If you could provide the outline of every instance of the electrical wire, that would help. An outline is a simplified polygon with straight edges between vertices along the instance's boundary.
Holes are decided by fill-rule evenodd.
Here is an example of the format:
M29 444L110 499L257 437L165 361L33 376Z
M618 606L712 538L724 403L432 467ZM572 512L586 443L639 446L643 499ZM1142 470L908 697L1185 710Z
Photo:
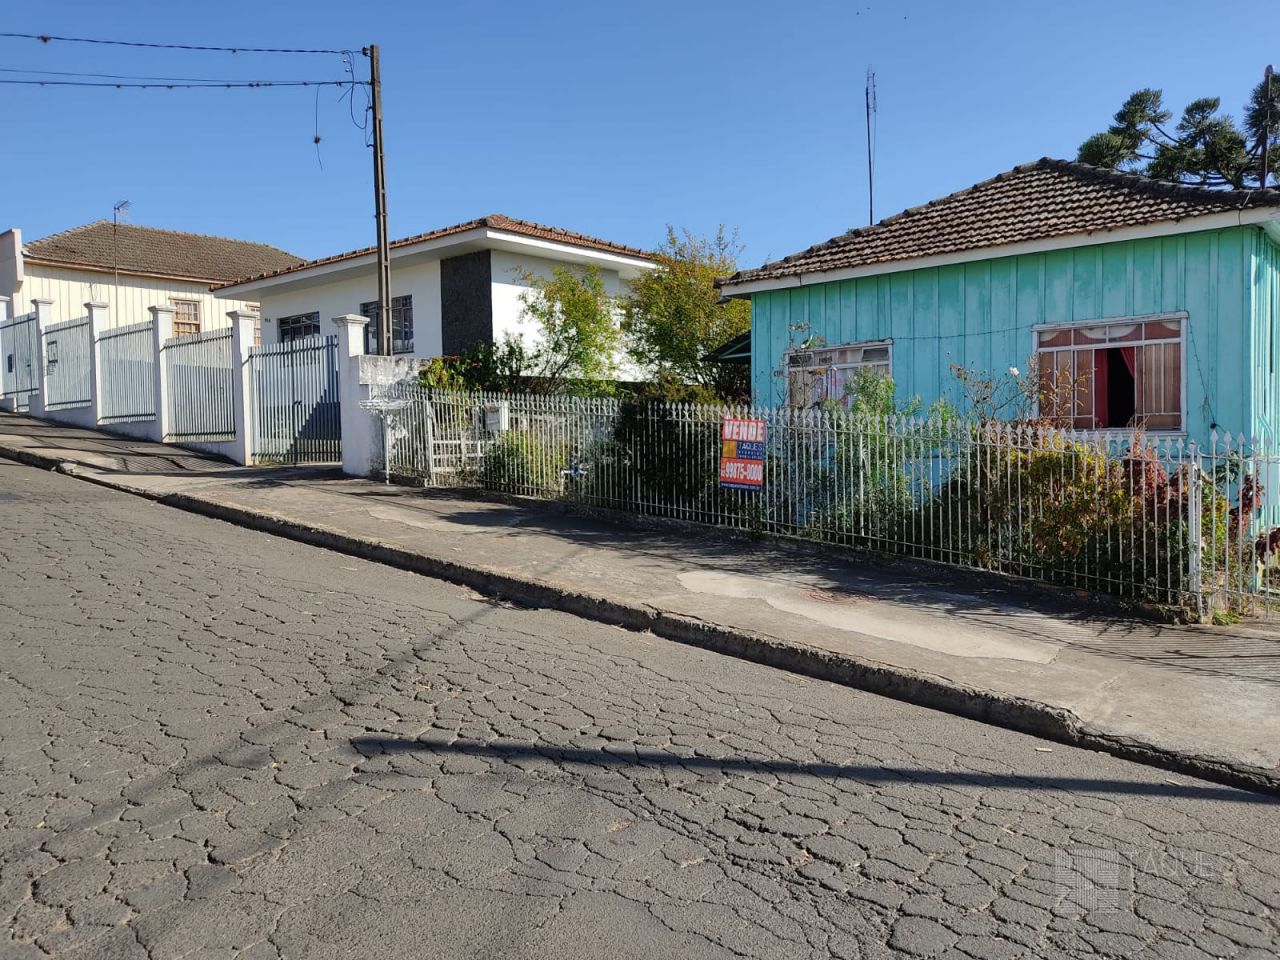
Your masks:
M183 50L187 51L241 53L342 55L351 52L334 49L278 48L236 47L115 40L107 39L7 32L0 32L0 39L31 39L47 44L54 41L61 42L121 46L138 48Z
M128 89L224 89L242 88L350 86L354 81L348 80L259 81L215 81L199 83L162 83L98 82L58 80L22 79L0 78L0 84L9 85L77 87Z
M290 81L246 81L241 78L183 77L141 75L125 75L79 71L46 70L11 67L0 67L0 73L21 74L30 74L43 76L110 79L114 80L137 81L185 82L219 84L240 82L281 83Z

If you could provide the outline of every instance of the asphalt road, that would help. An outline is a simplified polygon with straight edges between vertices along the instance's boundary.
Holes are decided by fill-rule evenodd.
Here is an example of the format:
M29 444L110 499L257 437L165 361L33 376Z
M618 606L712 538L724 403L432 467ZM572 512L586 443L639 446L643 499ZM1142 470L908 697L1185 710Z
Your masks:
M112 958L670 957L1273 957L1280 952L1280 803L563 615L494 605L453 586L175 511L72 479L0 461L0 958Z

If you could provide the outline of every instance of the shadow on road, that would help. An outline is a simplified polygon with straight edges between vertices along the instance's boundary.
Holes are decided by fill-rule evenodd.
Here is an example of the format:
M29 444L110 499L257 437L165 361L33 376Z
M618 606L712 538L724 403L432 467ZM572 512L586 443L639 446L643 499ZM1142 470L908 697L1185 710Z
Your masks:
M363 755L405 753L455 754L502 760L541 759L556 763L611 767L644 766L653 765L787 776L805 775L829 779L848 779L872 785L902 783L925 786L966 787L1018 790L1061 790L1080 793L1212 800L1280 806L1280 799L1229 787L1197 783L1156 782L1032 774L997 774L974 771L947 771L860 764L843 764L729 757L684 756L653 749L619 744L618 751L512 742L481 742L460 740L444 743L375 735L352 738L351 746Z

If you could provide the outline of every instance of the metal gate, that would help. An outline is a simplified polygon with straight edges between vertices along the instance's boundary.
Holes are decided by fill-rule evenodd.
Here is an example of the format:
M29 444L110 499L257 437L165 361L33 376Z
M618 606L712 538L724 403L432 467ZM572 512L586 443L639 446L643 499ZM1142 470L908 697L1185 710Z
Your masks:
M0 360L3 364L3 369L0 373L0 396L16 398L18 410L28 409L30 396L38 390L37 351L37 316L33 313L17 317L0 324Z
M250 382L253 395L252 406L251 455L256 464L332 463L341 461L341 426L338 390L338 337L309 337L290 342L253 347L250 351Z

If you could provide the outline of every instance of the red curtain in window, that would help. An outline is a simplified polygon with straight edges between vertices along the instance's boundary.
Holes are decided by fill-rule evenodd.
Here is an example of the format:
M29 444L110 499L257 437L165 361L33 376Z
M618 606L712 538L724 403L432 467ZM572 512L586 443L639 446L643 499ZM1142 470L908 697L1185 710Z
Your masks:
M1108 426L1108 367L1106 350L1094 350L1093 354L1094 426L1099 428Z

